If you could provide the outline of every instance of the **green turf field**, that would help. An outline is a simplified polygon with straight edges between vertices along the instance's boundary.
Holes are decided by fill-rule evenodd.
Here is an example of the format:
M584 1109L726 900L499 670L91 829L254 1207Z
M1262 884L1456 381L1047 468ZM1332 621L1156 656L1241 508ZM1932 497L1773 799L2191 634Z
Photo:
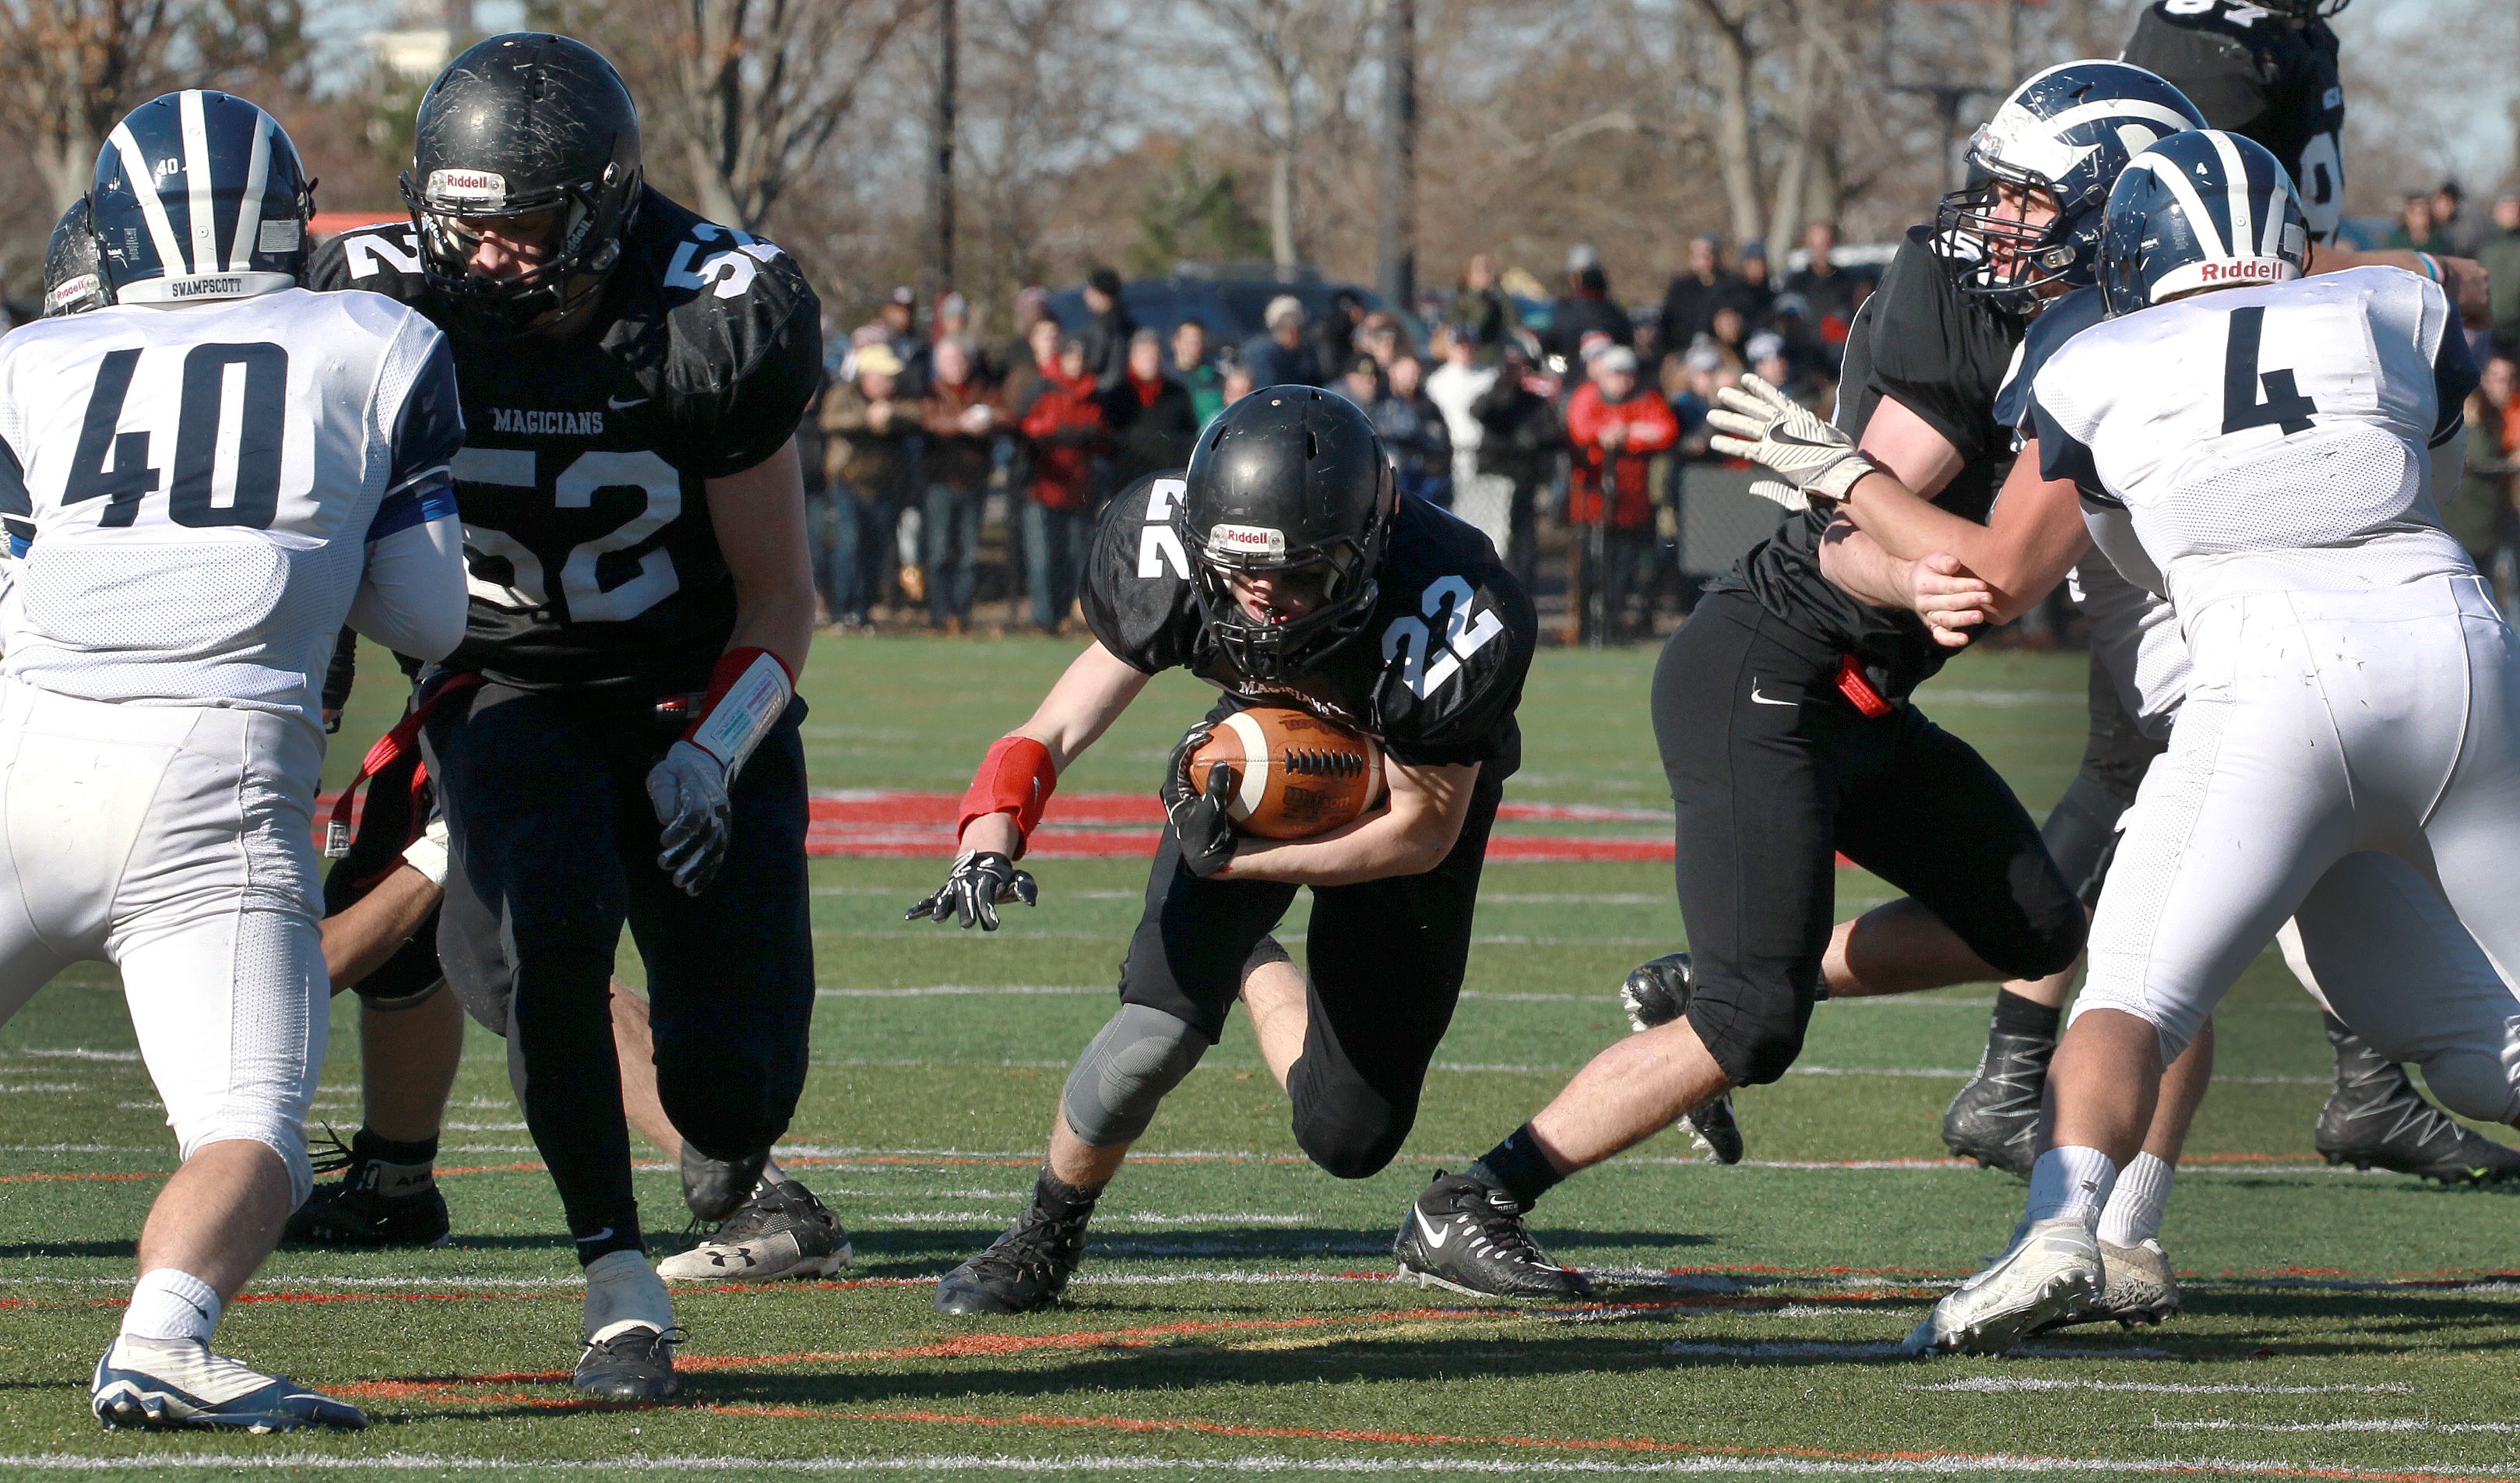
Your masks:
M1663 866L1491 865L1467 987L1408 1150L1379 1178L1343 1185L1296 1155L1280 1096L1240 1024L1171 1101L1104 1203L1086 1270L1061 1310L1016 1321L947 1321L928 1306L931 1280L993 1236L1023 1199L1065 1064L1102 1019L1144 870L1130 861L1042 863L1043 903L992 938L900 921L943 862L822 860L813 867L820 982L813 1077L784 1156L853 1230L859 1262L850 1281L684 1294L683 1402L625 1414L572 1401L578 1291L556 1202L509 1095L498 1042L474 1032L441 1158L459 1244L412 1256L282 1252L222 1328L222 1348L356 1398L380 1424L350 1438L171 1438L101 1433L85 1411L87 1372L114 1327L140 1218L173 1153L109 974L67 977L0 1032L0 1473L47 1478L86 1469L530 1477L598 1470L1116 1476L1238 1473L2233 1474L2358 1479L2520 1475L2520 1305L2511 1297L2513 1196L2324 1170L2309 1149L2327 1061L2313 1007L2270 957L2234 992L2221 1019L2221 1066L2164 1236L2189 1285L2189 1315L2153 1331L2075 1330L2008 1360L1903 1361L1892 1348L1939 1292L2004 1243L2022 1190L2008 1177L1942 1162L1935 1119L1979 1049L1990 989L1822 1008L1798 1073L1741 1098L1753 1166L1710 1168L1671 1135L1561 1187L1532 1221L1553 1255L1608 1276L1599 1305L1556 1310L1485 1306L1389 1282L1388 1239L1423 1180L1487 1148L1624 1026L1610 991L1631 964L1681 944ZM811 664L807 733L818 786L960 789L984 743L1021 717L1070 651L1045 642L825 641ZM1652 652L1543 654L1523 708L1528 759L1509 799L1642 807L1664 801L1642 704ZM1981 745L2042 811L2068 780L2083 742L2081 656L1962 657L1921 697L1929 711ZM1161 684L1065 782L1074 790L1142 788L1202 699L1178 676ZM318 1108L346 1132L357 1121L355 1036L340 1016ZM641 1175L652 1225L681 1225L675 1176L658 1164ZM344 739L374 736L395 697L372 681ZM1842 909L1881 899L1880 882L1846 872Z

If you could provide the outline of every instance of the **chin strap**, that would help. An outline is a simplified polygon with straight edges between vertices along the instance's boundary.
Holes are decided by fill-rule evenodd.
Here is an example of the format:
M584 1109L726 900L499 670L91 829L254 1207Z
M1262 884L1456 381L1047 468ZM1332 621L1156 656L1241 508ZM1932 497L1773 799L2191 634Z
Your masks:
M717 660L708 690L683 739L719 760L730 780L784 714L794 695L793 677L779 656L764 648L745 647L729 651Z
M1007 736L991 746L963 800L956 838L976 819L995 813L1007 813L1014 822L1019 836L1014 858L1020 858L1056 786L1057 777L1052 753L1041 742L1021 736Z

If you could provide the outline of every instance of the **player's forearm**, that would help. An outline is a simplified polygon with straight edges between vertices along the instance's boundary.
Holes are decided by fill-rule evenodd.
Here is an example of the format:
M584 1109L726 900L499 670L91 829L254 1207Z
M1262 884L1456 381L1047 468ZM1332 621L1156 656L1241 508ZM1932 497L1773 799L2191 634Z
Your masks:
M1150 677L1124 662L1096 641L1071 663L1027 721L1007 735L1038 742L1049 754L1054 777L1061 773L1108 728L1144 689ZM1000 811L981 814L971 819L959 838L959 851L1015 854L1022 842L1022 832L1012 814Z
M791 674L800 677L813 634L816 605L809 573L801 583L785 583L773 588L748 591L739 587L737 615L726 651L760 648L776 655Z
M1459 837L1460 822L1426 808L1384 807L1339 830L1311 839L1287 841L1245 840L1219 876L1224 878L1321 886L1346 885L1395 876L1423 874L1441 863Z
M424 872L407 865L397 865L391 874L358 901L321 922L321 943L328 974L335 992L353 986L381 966L411 938L442 898L442 890Z
M2469 326L2490 325L2492 313L2490 277L2482 264L2473 259L2419 252L2407 248L2358 249L2314 243L2306 271L2313 276L2365 266L2390 266L2439 281Z
M1821 570L1829 581L1866 603L1876 607L1903 608L1911 607L1911 585L1908 574L1912 562L1894 556L1865 530L1841 524L1824 539L1820 552Z
M1221 874L1225 877L1320 886L1340 885L1430 872L1451 853L1468 815L1478 765L1408 767L1392 763L1387 771L1392 785L1388 803L1339 830L1310 839L1289 841L1243 840Z

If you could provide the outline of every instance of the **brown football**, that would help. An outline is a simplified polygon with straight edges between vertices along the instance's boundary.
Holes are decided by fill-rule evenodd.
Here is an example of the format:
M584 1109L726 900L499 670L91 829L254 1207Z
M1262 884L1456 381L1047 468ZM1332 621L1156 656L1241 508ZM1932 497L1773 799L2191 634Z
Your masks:
M1231 767L1238 786L1229 814L1240 831L1268 839L1309 838L1346 825L1365 813L1383 792L1383 760L1379 746L1370 739L1298 709L1255 706L1227 716L1193 754L1189 769L1192 786L1203 791L1215 764Z

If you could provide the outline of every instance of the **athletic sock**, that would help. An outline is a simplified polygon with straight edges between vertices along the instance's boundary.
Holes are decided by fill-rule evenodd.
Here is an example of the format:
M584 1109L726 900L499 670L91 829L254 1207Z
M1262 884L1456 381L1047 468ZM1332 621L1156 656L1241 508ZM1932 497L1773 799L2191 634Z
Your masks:
M353 1157L372 1163L376 1167L375 1187L378 1193L391 1198L418 1194L433 1187L433 1162L438 1150L439 1138L434 1135L420 1141L403 1142L385 1139L363 1125L354 1135L350 1147Z
M136 1283L119 1330L123 1336L141 1339L207 1343L219 1320L223 1305L215 1290L205 1281L177 1268L158 1268L143 1275Z
M2052 1041L2057 1038L2062 1014L2061 1007L2046 1006L2006 989L2000 988L1991 1020L1990 1034L2002 1034Z
M1058 1221L1091 1214L1102 1191L1101 1188L1089 1190L1067 1184L1058 1179L1045 1164L1038 1176L1033 1198L1034 1205Z
M2107 1203L2118 1173L2112 1160L2102 1151L2086 1146L2060 1146L2039 1155L2033 1169L2025 1223L2032 1223L2060 1218L2079 1218L2088 1228L2095 1224Z
M2129 1248L2158 1236L2176 1168L2148 1152L2141 1152L2119 1175L2102 1213L2097 1234L2102 1242Z
M1465 1175L1503 1191L1525 1210L1567 1176L1552 1165L1535 1139L1528 1121L1463 1171Z
M642 1326L662 1331L673 1326L671 1301L663 1281L639 1251L615 1250L596 1259L584 1268L587 1281L584 1331L588 1343L599 1342L628 1328Z

